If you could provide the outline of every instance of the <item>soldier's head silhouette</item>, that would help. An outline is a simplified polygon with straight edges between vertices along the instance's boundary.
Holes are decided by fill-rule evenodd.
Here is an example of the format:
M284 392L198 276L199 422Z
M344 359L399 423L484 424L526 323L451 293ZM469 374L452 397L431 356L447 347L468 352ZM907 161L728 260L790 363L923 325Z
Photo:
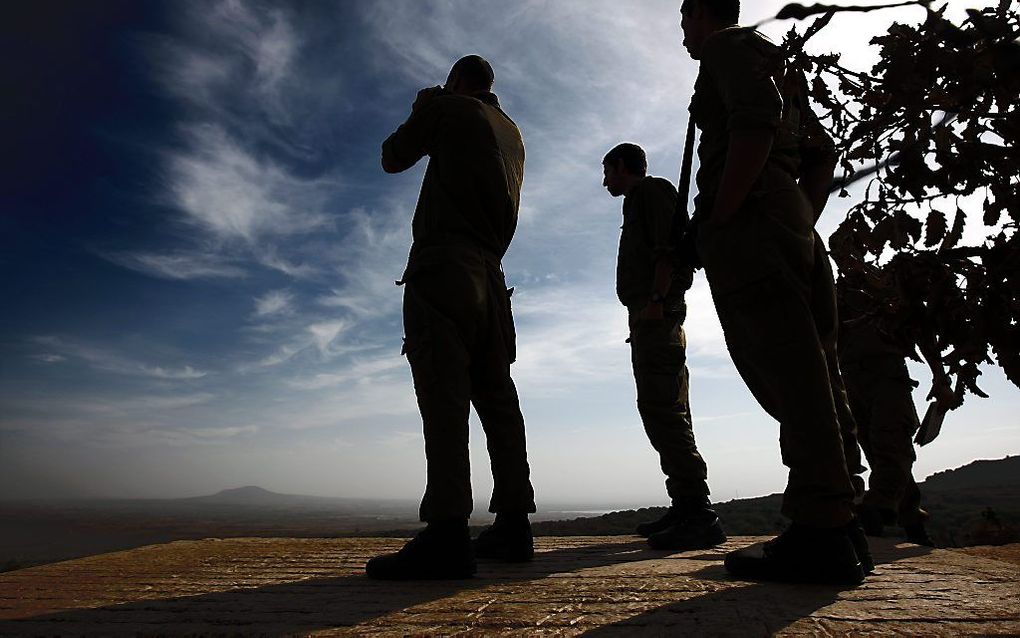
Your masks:
M699 60L704 43L708 36L722 28L736 24L739 19L740 5L740 0L684 0L681 6L681 28L684 36L683 45L693 59Z
M458 60L450 70L445 86L447 90L457 94L469 95L474 93L487 92L491 90L494 80L494 75L491 64L479 55L468 55Z
M603 169L604 177L603 186L615 197L626 194L634 184L646 175L647 167L647 161L645 152L640 146L630 143L621 143L608 152L603 160Z

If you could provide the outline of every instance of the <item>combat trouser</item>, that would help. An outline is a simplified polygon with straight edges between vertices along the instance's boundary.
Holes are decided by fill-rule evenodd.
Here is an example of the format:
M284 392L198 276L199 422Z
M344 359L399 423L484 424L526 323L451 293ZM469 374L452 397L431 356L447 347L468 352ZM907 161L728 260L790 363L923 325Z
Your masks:
M445 247L418 251L415 264L405 275L403 315L405 335L404 351L409 361L423 424L427 467L427 485L420 509L420 519L426 522L468 517L472 510L468 436L469 403L474 405L486 437L494 484L489 510L495 512L530 513L536 511L526 451L525 429L516 388L510 374L510 365L515 358L515 337L509 295L499 263L474 249Z
M662 320L643 320L638 315L640 311L634 308L629 315L631 358L636 385L638 410L649 440L659 456L661 468L666 477L666 491L675 505L702 505L709 492L707 481L707 467L696 446L689 403L689 375L686 363L686 340L682 325L684 312L667 313Z
M914 383L910 378L904 360L893 356L876 356L844 365L844 375L853 411L857 419L860 441L871 470L867 489L862 502L876 508L897 513L900 526L922 523L926 517L920 506L921 495L911 472L916 456L912 438L920 426L912 395Z
M702 223L696 241L731 356L739 373L758 402L780 425L780 446L784 463L790 470L781 511L794 522L817 527L836 527L851 520L854 491L847 467L826 357L814 313L813 279L816 259L811 208L800 189L792 182L789 188L769 192L767 196L749 196L744 206L726 224Z
M855 499L861 499L865 492L865 484L861 475L866 469L861 463L861 451L858 439L856 421L850 405L837 353L839 323L836 293L833 274L829 258L822 239L815 230L813 234L814 246L814 267L812 279L812 305L815 321L826 358L827 368L843 444L844 456L854 489Z

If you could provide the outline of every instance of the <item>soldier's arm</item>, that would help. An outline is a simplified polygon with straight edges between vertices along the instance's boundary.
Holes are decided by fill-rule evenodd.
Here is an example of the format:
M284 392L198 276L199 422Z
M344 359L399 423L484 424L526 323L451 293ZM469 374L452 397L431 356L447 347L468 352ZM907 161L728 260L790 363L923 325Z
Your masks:
M677 195L671 184L663 180L648 192L646 204L647 218L650 223L653 255L655 262L655 276L653 284L653 292L663 296L669 294L672 281L676 248L672 241L673 220L676 214Z
M411 168L424 156L431 152L443 110L442 105L436 102L435 98L445 93L440 86L420 90L413 105L410 117L392 134L383 142L381 162L383 169L388 173L397 173Z
M651 246L654 263L654 274L652 293L653 297L664 297L669 294L673 278L675 249L671 242L672 223L676 205L676 196L671 187L660 182L655 184L655 188L648 188L643 195L642 212ZM663 306L661 302L653 303L649 299L649 304L643 314L647 319L662 318Z
M798 93L804 120L802 128L802 141L800 145L801 165L800 185L813 207L815 222L819 219L829 198L831 186L838 160L833 140L819 120L810 105L810 96L806 80L802 73L798 72Z
M741 207L763 168L770 152L775 132L780 123L782 112L782 99L769 69L769 61L762 52L743 41L730 37L715 36L706 43L702 56L702 69L707 70L718 88L728 115L729 140L726 160L711 216L712 223L724 223Z
M821 215L829 198L830 190L837 162L834 153L830 158L821 159L804 168L801 172L799 183L812 206L814 214L814 221L817 222Z
M714 223L724 223L740 209L764 166L769 155L775 132L766 129L731 130L725 165L710 219Z

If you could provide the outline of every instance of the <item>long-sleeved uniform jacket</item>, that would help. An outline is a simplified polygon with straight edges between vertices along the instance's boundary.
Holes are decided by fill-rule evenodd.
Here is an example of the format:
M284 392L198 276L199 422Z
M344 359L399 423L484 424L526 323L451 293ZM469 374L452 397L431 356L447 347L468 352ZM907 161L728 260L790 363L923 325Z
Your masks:
M521 134L514 122L501 110L497 97L491 93L483 93L473 97L455 95L436 90L437 95L420 97L413 107L411 116L382 144L383 160L394 170L406 170L427 154L429 160L412 223L413 242L405 278L426 261L455 257L457 251L441 249L445 247L477 247L498 264L508 248L516 229L524 168L525 152Z

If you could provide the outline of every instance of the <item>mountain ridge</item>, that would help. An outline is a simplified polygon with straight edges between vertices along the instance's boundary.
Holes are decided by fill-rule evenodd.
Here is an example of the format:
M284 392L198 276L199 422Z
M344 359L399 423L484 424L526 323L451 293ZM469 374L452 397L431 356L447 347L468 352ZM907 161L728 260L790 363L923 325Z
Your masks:
M940 547L979 544L997 544L1020 541L1020 456L1007 456L1001 459L979 459L958 468L935 473L919 485L922 492L922 506L932 514L927 528ZM735 535L777 534L789 523L780 513L782 493L732 500L713 504L728 534ZM631 534L638 523L656 519L666 512L666 507L650 507L633 510L616 511L597 517L535 522L532 526L535 534L541 536L597 535ZM890 534L898 534L899 528L887 528Z

